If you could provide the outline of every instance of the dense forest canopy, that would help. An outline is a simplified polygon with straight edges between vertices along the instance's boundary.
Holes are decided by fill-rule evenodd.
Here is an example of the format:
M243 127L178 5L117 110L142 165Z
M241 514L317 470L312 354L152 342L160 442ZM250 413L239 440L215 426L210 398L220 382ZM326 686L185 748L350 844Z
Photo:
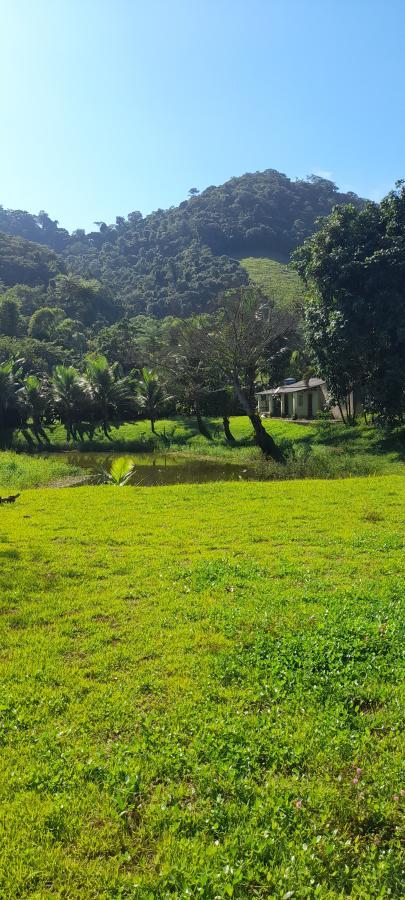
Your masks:
M0 367L9 396L16 396L16 414L7 428L29 426L33 375L40 378L34 389L44 391L59 378L76 392L86 382L84 401L73 405L81 423L95 425L86 400L92 393L88 372L111 381L111 392L123 392L123 403L111 404L113 418L128 413L127 390L137 396L136 414L145 409L153 423L161 403L194 415L203 434L202 414L219 409L229 441L229 413L236 407L248 413L261 449L277 459L278 449L270 445L255 409L257 384L275 383L288 375L308 377L313 370L325 378L334 401L347 410L347 422L355 421L350 398L356 394L365 412L394 424L405 412L403 364L405 235L404 226L405 190L402 182L380 204L364 202L354 195L341 195L333 183L314 177L296 183L270 171L232 180L220 188L209 188L200 195L193 189L188 200L175 209L156 212L144 219L136 212L110 226L99 222L99 232L69 234L42 213L38 217L2 211L11 228L40 229L42 245L16 235L0 234ZM291 268L281 264L295 247ZM64 248L58 251L43 244L46 238ZM58 418L52 402L47 411ZM103 427L107 428L108 415L104 409Z
M98 229L87 234L79 229L70 234L42 211L37 215L22 211L0 209L0 232L36 243L58 253L60 272L65 270L89 281L98 280L112 296L116 320L144 313L160 318L170 315L185 316L209 310L220 292L248 283L247 273L239 263L239 258L259 256L288 260L291 252L314 231L317 218L328 214L336 204L352 203L360 208L364 203L356 195L340 193L332 182L316 176L303 180L292 180L277 171L269 170L233 178L219 187L210 186L200 194L193 188L188 199L168 210L158 210L147 216L135 211L125 218L117 217L115 224L97 223ZM40 283L30 275L28 280L19 276L13 281L3 279L4 287L19 282L32 285ZM43 284L47 286L49 280L44 272Z
M50 280L57 275L65 272L65 265L62 259L55 254L52 250L16 236L0 232L0 291L18 284L24 284L31 287L40 286L47 287Z

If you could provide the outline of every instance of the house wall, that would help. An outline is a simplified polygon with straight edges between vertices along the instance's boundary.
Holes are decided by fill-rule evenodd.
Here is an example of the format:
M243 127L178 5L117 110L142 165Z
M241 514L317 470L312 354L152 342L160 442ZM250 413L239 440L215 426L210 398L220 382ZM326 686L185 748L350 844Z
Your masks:
M352 392L351 397L351 405L353 410L353 404L355 404L355 413L357 417L362 415L363 411L363 406L361 402L358 398L354 398ZM339 407L336 405L331 408L332 417L340 421L342 420L341 413ZM346 418L347 412L346 404L342 404L342 412Z
M281 403L281 416L289 418L308 419L308 397L311 392L312 396L312 417L316 417L317 413L325 407L327 399L327 394L322 386L306 390L289 392L288 394L281 393L278 398ZM258 396L258 414L270 416L275 415L274 406L274 395L267 394L263 396Z
M325 398L321 389L318 387L307 391L300 391L293 393L293 409L292 416L299 419L303 418L304 419L308 418L308 400L309 394L312 394L312 418L316 417L317 413L325 407Z

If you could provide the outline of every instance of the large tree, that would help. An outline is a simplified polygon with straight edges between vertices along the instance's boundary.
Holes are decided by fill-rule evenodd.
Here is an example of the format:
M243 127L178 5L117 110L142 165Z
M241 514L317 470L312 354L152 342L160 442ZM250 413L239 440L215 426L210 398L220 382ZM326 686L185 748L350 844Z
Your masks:
M270 456L277 461L283 461L282 452L264 426L258 413L255 394L260 376L265 373L267 377L271 376L273 362L284 348L293 324L289 312L275 309L274 305L256 288L241 288L224 296L221 307L215 316L214 327L207 336L206 346L213 362L222 376L224 386L230 386L246 415L250 418L254 431L256 442L266 456Z
M20 317L18 302L13 298L4 294L0 299L0 334L12 337L18 336Z
M348 422L353 421L355 411L349 406L352 392L361 395L365 408L389 421L402 418L405 408L405 191L403 182L379 204L369 203L361 212L354 206L336 207L329 217L323 219L319 231L295 252L295 266L307 285L306 325L308 342L318 373L325 378L335 400L348 411Z
M195 415L198 429L203 436L210 438L211 436L203 418L203 410L205 402L212 389L211 376L211 361L207 352L206 338L211 322L210 316L196 316L190 319L172 321L165 331L164 340L162 340L161 365L170 394L175 397L182 411L188 414Z

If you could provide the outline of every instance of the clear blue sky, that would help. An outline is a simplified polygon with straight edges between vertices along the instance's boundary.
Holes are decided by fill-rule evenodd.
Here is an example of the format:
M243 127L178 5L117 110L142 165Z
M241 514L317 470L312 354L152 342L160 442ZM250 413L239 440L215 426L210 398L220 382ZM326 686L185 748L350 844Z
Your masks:
M116 217L138 208L144 213L179 203L193 185L200 189L248 171L276 168L295 178L314 172L331 177L341 187L378 200L405 172L405 0L0 0L0 203L7 207L46 211L68 228L91 227L94 220L114 221Z

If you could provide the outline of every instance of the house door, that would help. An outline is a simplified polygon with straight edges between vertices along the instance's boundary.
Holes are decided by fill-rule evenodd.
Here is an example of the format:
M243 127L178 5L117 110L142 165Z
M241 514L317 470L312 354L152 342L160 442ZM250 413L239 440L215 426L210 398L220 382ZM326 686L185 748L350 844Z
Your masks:
M308 418L312 418L313 416L313 399L312 394L310 391L308 394Z
M287 418L289 415L289 396L290 395L286 394L284 396L284 414Z

